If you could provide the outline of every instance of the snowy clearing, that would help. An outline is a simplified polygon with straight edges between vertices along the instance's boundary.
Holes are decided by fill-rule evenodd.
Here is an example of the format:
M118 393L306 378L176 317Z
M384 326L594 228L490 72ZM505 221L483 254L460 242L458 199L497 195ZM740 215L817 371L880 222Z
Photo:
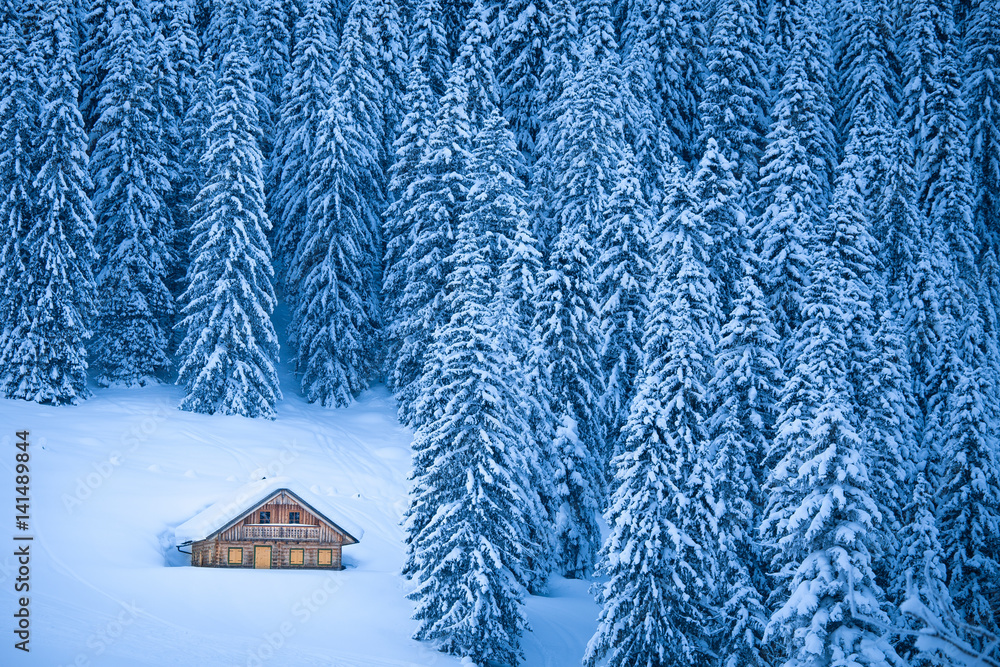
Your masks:
M14 649L11 638L16 562L10 547L0 561L0 584L6 628L0 663L42 665L219 665L356 666L457 665L461 663L409 638L415 627L406 593L410 584L398 574L404 557L403 532L398 523L406 506L411 433L397 424L392 397L381 387L365 393L351 409L329 410L309 405L287 388L275 421L192 414L175 409L183 394L179 387L163 386L138 389L96 389L94 397L74 407L51 407L16 401L0 400L4 474L11 513L13 508L15 430L30 430L31 492L30 655ZM234 489L262 476L289 475L309 491L351 514L342 518L364 528L362 543L344 548L345 572L192 568L170 543L173 529ZM524 638L525 666L534 667L578 666L599 614L585 582L556 579L548 597L528 599L526 606L534 631ZM282 387L294 387L286 374Z

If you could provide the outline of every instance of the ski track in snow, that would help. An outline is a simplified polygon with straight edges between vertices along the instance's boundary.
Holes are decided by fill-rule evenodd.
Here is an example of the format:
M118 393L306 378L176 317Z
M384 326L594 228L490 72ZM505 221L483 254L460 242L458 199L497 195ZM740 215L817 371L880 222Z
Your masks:
M286 365L278 366L284 393L275 422L177 411L182 389L166 385L131 390L94 388L95 396L77 406L53 407L0 399L1 465L13 513L14 431L30 430L31 476L31 654L15 650L9 634L0 652L0 665L192 666L395 667L460 665L460 661L413 640L412 603L404 597L413 585L398 574L405 556L401 518L407 504L411 433L396 422L394 401L382 386L364 393L353 407L334 411L307 404L293 391L295 378ZM349 519L366 530L361 543L345 549L343 572L238 570L195 568L166 541L172 529L235 488L261 476L287 475L350 513ZM526 667L577 667L596 624L597 610L585 583L556 579L548 597L532 597L525 602L532 631L522 638ZM10 548L0 554L0 614L9 619L15 604L13 587L16 565Z

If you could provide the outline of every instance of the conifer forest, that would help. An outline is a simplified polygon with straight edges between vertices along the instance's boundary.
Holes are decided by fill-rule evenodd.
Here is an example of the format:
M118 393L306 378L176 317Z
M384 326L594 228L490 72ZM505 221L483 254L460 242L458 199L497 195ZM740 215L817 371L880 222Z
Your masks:
M273 419L284 392L334 410L383 383L398 401L398 421L413 432L404 568L419 641L482 666L518 665L529 626L523 605L555 576L588 580L602 611L582 662L588 667L941 667L1000 663L1000 164L1000 0L2 0L0 56L0 396L54 405L75 404L108 387L182 386L181 411ZM294 365L296 385L278 387L278 360Z

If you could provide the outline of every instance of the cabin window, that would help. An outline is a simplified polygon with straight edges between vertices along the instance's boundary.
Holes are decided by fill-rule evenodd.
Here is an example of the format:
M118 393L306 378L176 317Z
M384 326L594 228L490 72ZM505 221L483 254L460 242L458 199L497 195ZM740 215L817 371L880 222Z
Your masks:
M318 557L317 564L320 566L332 566L332 549L318 549Z
M289 514L289 524L300 524L300 512L296 511L290 511Z
M261 511L259 514L259 524L270 524L271 522L270 518L271 518L271 511Z
M304 564L304 549L298 548L292 548L289 552L289 564L293 566L300 566Z
M228 550L228 565L242 565L243 559L242 548L229 547Z

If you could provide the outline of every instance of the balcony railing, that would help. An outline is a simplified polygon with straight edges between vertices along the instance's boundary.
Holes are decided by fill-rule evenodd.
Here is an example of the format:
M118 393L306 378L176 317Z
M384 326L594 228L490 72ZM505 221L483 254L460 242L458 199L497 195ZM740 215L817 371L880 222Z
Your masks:
M299 524L270 524L266 525L245 525L241 527L241 538L246 539L278 539L315 541L319 539L319 527Z

